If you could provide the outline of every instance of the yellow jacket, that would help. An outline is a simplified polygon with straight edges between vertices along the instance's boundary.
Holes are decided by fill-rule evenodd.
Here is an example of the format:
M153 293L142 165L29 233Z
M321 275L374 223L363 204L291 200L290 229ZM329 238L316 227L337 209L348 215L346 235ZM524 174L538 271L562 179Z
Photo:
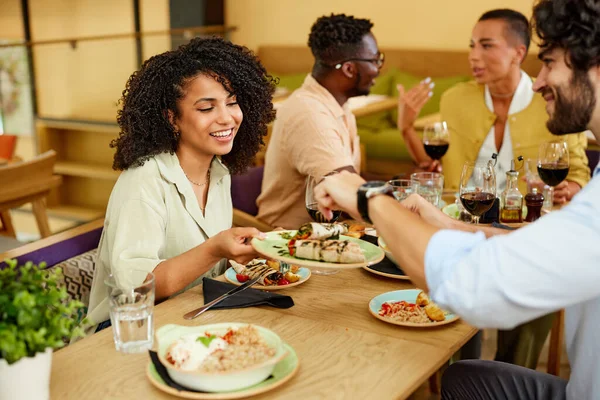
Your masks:
M472 81L457 84L442 95L440 106L441 118L447 122L450 133L450 145L446 155L442 158L445 187L458 191L463 164L467 161L476 161L480 148L493 125L497 116L487 108L484 99L484 86ZM552 135L545 126L548 116L545 109L545 102L541 95L536 93L528 107L520 112L507 116L509 125L514 157L523 156L525 160L538 158L539 147L542 142L560 139L560 136ZM570 164L570 168L567 180L575 182L582 187L590 180L590 172L586 155L587 139L583 133L562 136L568 142ZM520 179L519 190L526 195L526 183ZM524 169L520 169L520 177L524 176Z

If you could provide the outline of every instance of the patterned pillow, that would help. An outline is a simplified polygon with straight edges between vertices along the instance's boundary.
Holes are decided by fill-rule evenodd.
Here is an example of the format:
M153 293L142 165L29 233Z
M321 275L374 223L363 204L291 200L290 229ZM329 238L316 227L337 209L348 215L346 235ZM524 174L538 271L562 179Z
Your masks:
M84 303L85 307L83 315L87 314L87 309L94 272L95 265L97 254L97 249L94 249L81 254L50 267L50 269L61 268L63 273L63 281L70 299L75 299Z

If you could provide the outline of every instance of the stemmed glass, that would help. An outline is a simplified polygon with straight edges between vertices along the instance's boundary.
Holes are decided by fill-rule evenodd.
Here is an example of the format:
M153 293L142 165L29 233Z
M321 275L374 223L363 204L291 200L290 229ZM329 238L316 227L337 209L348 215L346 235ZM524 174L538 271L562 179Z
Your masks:
M323 214L318 209L318 204L314 196L314 188L318 183L316 179L312 176L308 176L306 180L305 203L307 212L314 221L320 223L332 223L338 220L342 213L342 210L332 210L333 216L331 220L327 220ZM332 275L338 273L339 269L319 269L311 268L312 273L319 275Z
M423 143L425 151L429 157L435 160L441 159L446 153L449 147L449 134L446 121L442 121L429 125L425 126L423 133Z
M481 216L492 207L496 196L496 181L492 161L486 163L468 162L464 164L460 180L460 199L463 206L473 217L474 223L478 224Z
M331 220L327 220L323 214L318 210L318 204L314 196L314 188L318 183L313 176L308 176L306 181L306 185L305 198L306 209L311 218L316 222L323 223L329 223L336 222L342 214L342 210L332 210L333 216Z
M539 154L537 168L540 179L550 187L548 195L553 200L554 191L554 187L561 183L567 176L569 172L569 155L567 143L564 141L550 141L552 142L541 143L539 150Z

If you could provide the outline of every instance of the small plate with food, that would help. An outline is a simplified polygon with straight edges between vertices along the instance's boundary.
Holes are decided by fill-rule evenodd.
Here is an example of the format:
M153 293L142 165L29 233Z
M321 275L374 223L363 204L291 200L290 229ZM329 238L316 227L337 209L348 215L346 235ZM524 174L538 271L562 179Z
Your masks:
M308 223L303 225L297 230L274 231L266 233L266 238L262 240L254 238L251 243L257 252L268 258L303 267L344 269L359 268L380 262L385 256L382 249L366 241L344 235L349 231L346 224L338 224Z
M411 327L425 328L449 324L459 319L457 315L443 310L430 300L426 293L418 289L409 289L388 292L377 296L370 301L369 306L369 310L373 316L381 320L392 324Z
M280 290L299 285L309 279L311 275L311 271L307 268L300 267L275 260L255 259L244 265L230 260L232 267L226 270L224 275L227 281L236 285L241 285L245 282L257 276L261 277L257 283L253 287L254 289L265 290Z
M190 327L175 325L165 325L156 330L157 355L168 376L171 380L189 390L178 390L168 385L157 371L155 366L151 361L147 371L147 376L152 384L159 389L176 396L192 399L231 399L244 398L271 390L287 382L298 370L298 358L293 349L271 330L255 325L232 322Z

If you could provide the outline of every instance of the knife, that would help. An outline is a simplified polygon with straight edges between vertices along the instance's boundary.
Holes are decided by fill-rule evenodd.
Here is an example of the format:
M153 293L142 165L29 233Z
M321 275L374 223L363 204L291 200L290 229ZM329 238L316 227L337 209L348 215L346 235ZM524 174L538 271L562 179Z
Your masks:
M227 298L248 288L256 283L262 277L258 276L246 282L240 286L234 288L221 296L197 309L184 314L184 319L190 320L197 317L209 309L213 306L219 303Z

